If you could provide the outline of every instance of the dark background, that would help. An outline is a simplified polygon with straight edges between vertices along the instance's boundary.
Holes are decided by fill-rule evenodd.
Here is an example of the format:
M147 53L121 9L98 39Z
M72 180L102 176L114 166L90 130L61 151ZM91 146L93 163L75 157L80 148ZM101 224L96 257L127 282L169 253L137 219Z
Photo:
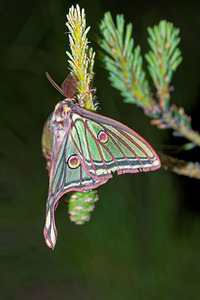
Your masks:
M53 253L45 244L42 231L45 217L45 205L48 187L48 177L41 151L41 133L44 122L62 96L51 87L44 74L47 70L59 85L68 73L67 57L65 53L68 48L68 41L65 16L70 6L75 3L71 1L43 1L36 0L0 1L0 37L0 91L1 95L0 110L1 137L0 150L0 225L0 299L7 299L132 299L199 299L200 262L199 181L195 179L179 176L163 169L151 173L119 176L99 188L100 201L97 203L90 222L82 226L76 226L69 221L67 208L61 199L55 215L58 232L58 241ZM158 23L162 18L170 21L181 30L181 46L183 61L174 76L172 84L175 88L171 102L184 107L186 112L192 116L192 125L195 130L200 130L199 122L200 72L200 5L199 1L116 1L79 1L80 6L86 8L87 24L91 26L89 38L97 55L96 60L94 85L97 89L97 95L101 114L114 118L130 126L150 142L156 150L162 150L166 144L182 144L185 140L172 137L170 130L162 131L150 125L149 120L138 107L128 104L124 104L119 93L110 86L98 54L99 49L94 36L99 33L98 24L105 11L110 10L114 17L119 13L123 13L127 22L133 22L135 45L140 44L144 54L148 49L146 28ZM178 156L187 160L197 161L199 157L199 148Z

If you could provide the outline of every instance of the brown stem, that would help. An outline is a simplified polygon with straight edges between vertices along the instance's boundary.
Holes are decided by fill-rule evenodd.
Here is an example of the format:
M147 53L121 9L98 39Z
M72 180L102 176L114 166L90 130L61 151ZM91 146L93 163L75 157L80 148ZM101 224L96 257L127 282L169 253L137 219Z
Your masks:
M162 166L167 169L169 169L174 172L180 175L182 175L198 179L200 179L200 164L197 162L187 162L183 160L178 159L162 153L159 153L159 156L161 160Z
M176 131L182 136L194 143L200 147L200 134L192 129L191 126L190 121L191 123L191 118L184 113L184 109L182 107L178 108L174 105L172 105L167 111L163 113L161 117L158 119L153 119L150 124L156 125L159 129L163 129L170 128Z
M200 147L200 134L192 129L189 129L185 126L181 126L181 128L179 130L180 133L186 138L194 143Z

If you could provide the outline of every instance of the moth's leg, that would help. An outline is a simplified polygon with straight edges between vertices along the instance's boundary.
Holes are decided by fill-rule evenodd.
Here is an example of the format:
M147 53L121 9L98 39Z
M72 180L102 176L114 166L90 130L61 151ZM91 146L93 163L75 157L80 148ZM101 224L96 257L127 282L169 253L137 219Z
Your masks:
M79 101L79 105L84 107L84 105L82 105L83 103L84 98L90 93L92 92L96 92L96 89L90 89L82 95L78 100Z

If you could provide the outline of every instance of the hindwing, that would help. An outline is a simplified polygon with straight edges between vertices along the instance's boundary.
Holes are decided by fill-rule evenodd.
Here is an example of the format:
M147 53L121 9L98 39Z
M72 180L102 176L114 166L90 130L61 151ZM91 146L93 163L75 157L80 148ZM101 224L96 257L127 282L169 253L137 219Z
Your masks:
M84 191L89 189L93 189L100 185L105 183L108 179L96 179L90 176L85 170L81 164L76 152L74 145L71 138L71 135L66 133L63 137L61 142L58 142L56 135L54 135L53 150L51 160L49 182L49 187L48 198L46 204L46 221L44 229L44 234L47 245L53 249L56 242L57 232L55 224L54 213L58 203L58 201L62 195L68 192L73 191Z

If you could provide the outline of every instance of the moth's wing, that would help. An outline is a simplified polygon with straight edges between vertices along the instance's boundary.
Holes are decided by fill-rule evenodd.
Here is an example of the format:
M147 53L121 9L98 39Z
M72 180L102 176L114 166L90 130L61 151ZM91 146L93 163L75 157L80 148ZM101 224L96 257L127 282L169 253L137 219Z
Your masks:
M66 130L66 134L60 140L54 133L53 148L51 160L49 180L49 187L48 198L46 204L46 221L44 229L44 235L46 243L49 247L53 249L56 243L57 232L55 224L54 212L58 204L58 201L62 195L68 192L73 191L85 191L91 189L93 189L107 181L107 179L98 180L92 177L86 172L80 163L75 166L74 168L73 164L71 169L69 163L69 158L77 154L70 136Z
M52 145L53 139L52 132L51 127L52 129L52 120L53 112L48 118L45 123L43 129L41 142L42 146L42 152L44 156L45 157L47 162L47 166L46 167L49 172L50 168L51 154L52 149Z
M74 113L72 117L73 119L73 128L71 132L71 136L78 156L86 172L93 178L102 180L111 178L114 171L119 175L125 173L134 173L142 171L149 171L157 169L160 167L160 160L157 154L145 139L144 139L134 131L121 123L111 119L86 110L74 105L73 109Z

